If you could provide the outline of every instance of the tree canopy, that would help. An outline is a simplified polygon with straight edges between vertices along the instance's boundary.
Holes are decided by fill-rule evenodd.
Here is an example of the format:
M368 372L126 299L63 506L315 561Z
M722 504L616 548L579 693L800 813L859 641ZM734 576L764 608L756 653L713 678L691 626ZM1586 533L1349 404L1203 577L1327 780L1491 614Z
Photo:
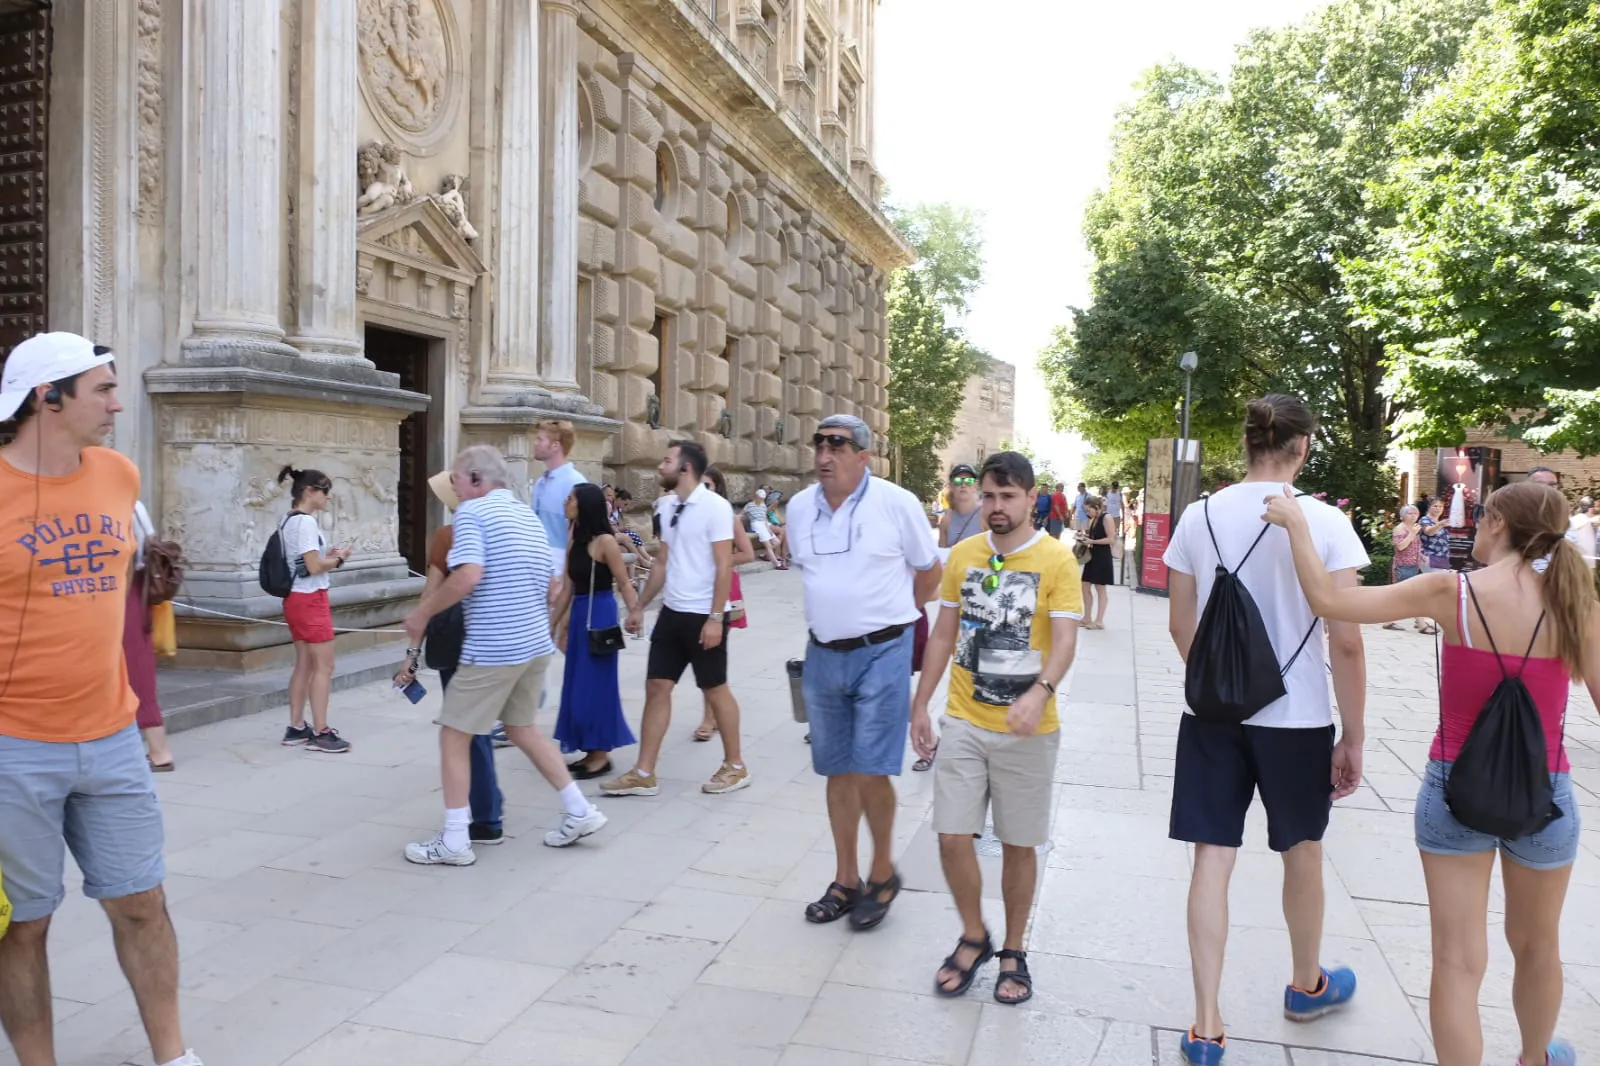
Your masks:
M968 298L981 282L983 261L978 215L945 203L891 211L892 219L919 256L917 265L895 272L888 293L890 442L899 449L899 482L924 499L935 495L943 478L937 452L949 443L969 379L985 367L988 356L973 346L951 319L964 312Z
M1090 307L1078 309L1039 359L1059 426L1077 431L1103 450L1129 452L1150 436L1174 436L1184 381L1177 360L1185 350L1199 353L1191 431L1212 453L1236 447L1245 400L1273 389L1301 395L1321 415L1323 446L1341 453L1318 487L1376 506L1392 489L1384 463L1395 406L1383 389L1388 363L1385 332L1356 307L1340 264L1369 256L1397 210L1368 194L1391 179L1399 156L1399 125L1445 81L1489 0L1339 0L1300 25L1251 34L1224 81L1174 62L1149 71L1116 125L1109 183L1088 208L1084 234L1095 259Z

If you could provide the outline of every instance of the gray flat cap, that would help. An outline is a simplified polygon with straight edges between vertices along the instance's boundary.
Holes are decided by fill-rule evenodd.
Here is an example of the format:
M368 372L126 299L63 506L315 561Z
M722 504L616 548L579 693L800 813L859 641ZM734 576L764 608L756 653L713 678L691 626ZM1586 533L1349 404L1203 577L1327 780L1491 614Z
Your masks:
M846 414L834 414L823 419L818 425L818 431L830 429L841 429L849 432L857 447L863 451L872 451L873 434L864 421L855 416Z

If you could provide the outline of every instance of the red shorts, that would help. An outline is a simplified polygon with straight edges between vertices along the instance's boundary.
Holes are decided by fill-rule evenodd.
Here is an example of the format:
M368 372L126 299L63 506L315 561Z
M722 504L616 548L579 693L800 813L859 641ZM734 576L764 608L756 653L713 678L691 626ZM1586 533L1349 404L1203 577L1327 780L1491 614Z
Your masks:
M335 640L327 589L306 593L291 593L284 602L284 617L289 629L292 640L298 643L323 643Z

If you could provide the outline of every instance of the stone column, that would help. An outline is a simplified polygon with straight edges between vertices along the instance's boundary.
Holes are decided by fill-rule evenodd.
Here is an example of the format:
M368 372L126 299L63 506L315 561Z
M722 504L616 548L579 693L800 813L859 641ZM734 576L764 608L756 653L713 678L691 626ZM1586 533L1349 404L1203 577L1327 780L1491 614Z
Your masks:
M497 198L498 227L495 236L495 277L493 343L487 377L487 391L504 393L538 386L540 215L539 144L540 122L538 11L532 2L520 0L502 6L502 55Z
M370 364L362 357L362 343L356 329L356 199L355 162L358 150L357 19L354 3L315 3L301 5L301 90L298 110L300 154L296 194L296 324L290 342L309 358Z
M194 25L189 43L197 65L198 159L194 223L197 252L195 283L197 300L190 348L230 347L290 354L280 322L283 181L282 146L284 107L280 41L282 30L282 0L253 0L249 3L211 3Z
M577 10L571 0L540 0L541 149L543 178L539 316L540 369L546 386L554 390L576 390L579 188L580 176L577 65L578 37Z

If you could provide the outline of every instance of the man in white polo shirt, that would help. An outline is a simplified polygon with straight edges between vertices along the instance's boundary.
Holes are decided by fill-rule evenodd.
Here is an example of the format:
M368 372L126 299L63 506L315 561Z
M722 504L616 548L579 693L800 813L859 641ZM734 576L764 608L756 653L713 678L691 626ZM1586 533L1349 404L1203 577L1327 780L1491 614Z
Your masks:
M747 788L750 776L741 758L739 707L728 685L724 615L731 587L734 519L730 502L701 483L709 461L703 446L690 441L672 441L658 470L659 484L668 491L655 505L660 527L660 551L638 604L627 620L627 628L636 635L642 633L642 611L665 586L664 603L653 630L647 667L647 693L640 733L640 753L634 769L599 785L604 794L619 796L653 796L660 792L655 769L671 715L672 694L685 669L690 667L712 713L724 747L724 763L700 790L713 795Z
M829 817L836 850L836 878L820 899L806 906L807 921L822 924L850 914L852 926L864 930L880 924L901 887L892 863L892 835L896 796L889 778L902 772L910 713L914 622L937 592L943 569L920 502L906 489L870 475L872 435L865 423L850 414L824 418L812 439L818 483L798 493L788 506L791 562L801 571L810 639L802 678L815 773L826 777ZM867 884L860 882L857 841L863 813L873 840L874 854Z

